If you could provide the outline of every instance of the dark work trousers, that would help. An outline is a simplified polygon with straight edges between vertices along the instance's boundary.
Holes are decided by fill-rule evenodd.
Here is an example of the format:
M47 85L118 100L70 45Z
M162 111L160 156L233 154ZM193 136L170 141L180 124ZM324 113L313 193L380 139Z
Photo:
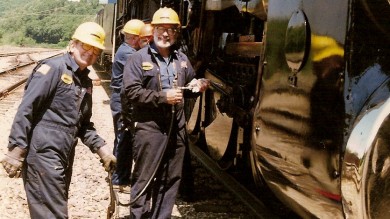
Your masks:
M151 184L146 191L135 203L131 208L131 218L141 219L140 218L166 219L170 218L180 184L185 150L185 141L186 135L184 129L179 132L174 132L170 140L164 154L163 147L168 133L162 133L153 122L137 123L135 130L133 149L135 164L132 177L131 200L133 201L144 188L152 173L156 168L159 168ZM160 166L158 167L158 159L163 156Z
M194 193L194 185L193 170L191 162L191 155L188 143L187 142L186 146L183 164L182 177L179 192L181 199L185 200L186 201L193 201L194 196L193 191Z
M75 153L75 146L77 143L70 134L55 130L46 130L41 133L46 133L32 140L23 170L23 180L27 198L29 209L31 219L63 219L68 218L68 193L72 175L72 169ZM68 149L63 145L74 145ZM34 132L40 132L37 127ZM66 135L68 137L61 138Z
M132 154L131 137L130 133L122 128L123 124L123 120L121 118L122 107L121 104L120 91L114 89L111 96L110 102L110 106L112 113L114 128L115 137L114 144L113 153L117 160L117 165L116 169L113 174L112 179L112 183L115 185L130 185L130 176L132 165Z

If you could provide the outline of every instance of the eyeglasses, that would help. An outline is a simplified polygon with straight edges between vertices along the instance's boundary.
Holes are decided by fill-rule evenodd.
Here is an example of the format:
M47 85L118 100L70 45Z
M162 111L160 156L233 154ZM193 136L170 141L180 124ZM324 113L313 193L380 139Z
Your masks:
M157 32L157 33L162 34L165 32L166 32L170 35L172 35L176 33L177 32L177 28L166 28L159 26L160 27L155 27L155 28Z
M86 51L91 51L89 50L93 49L93 54L96 55L100 55L100 54L102 50L96 47L92 46L88 44L82 43L81 41L82 48Z

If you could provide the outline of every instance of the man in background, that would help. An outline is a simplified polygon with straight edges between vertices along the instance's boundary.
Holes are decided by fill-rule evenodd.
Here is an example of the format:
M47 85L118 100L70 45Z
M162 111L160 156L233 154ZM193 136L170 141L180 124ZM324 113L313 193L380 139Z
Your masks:
M131 139L131 135L126 131L122 115L122 107L120 94L123 82L123 69L126 62L130 55L140 49L139 42L139 37L140 31L144 24L141 20L133 19L126 23L121 32L124 36L124 41L117 50L112 67L111 86L112 92L110 102L110 106L112 113L115 137L113 153L117 158L117 167L112 176L112 182L114 186L114 189L119 189L119 191L126 193L130 193L130 175L132 166Z
M146 24L141 28L139 36L140 37L139 41L139 45L141 49L142 48L150 44L153 40L153 26L149 23L147 24Z

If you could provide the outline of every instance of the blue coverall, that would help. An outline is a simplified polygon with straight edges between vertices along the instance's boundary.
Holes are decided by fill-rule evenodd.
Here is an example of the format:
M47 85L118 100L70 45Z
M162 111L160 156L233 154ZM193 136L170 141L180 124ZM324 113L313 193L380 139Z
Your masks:
M158 168L155 179L144 193L140 197L131 208L131 212L132 218L170 218L175 199L180 185L185 148L188 143L187 135L185 126L186 122L183 108L184 102L175 105L175 112L172 116L172 105L167 104L167 98L166 93L162 90L172 88L172 80L177 77L177 86L184 86L195 78L195 72L190 63L186 55L177 50L173 52L169 60L165 60L158 54L153 43L149 47L145 47L132 55L125 66L123 79L125 92L126 96L133 106L132 117L135 123L134 139L133 144L133 156L135 163L131 180L131 201L135 199L145 187L154 170ZM173 121L172 130L166 150L163 150L164 143L167 139L172 117L173 115ZM189 91L184 91L183 96L187 98L199 96ZM158 161L162 156L162 162L158 167ZM149 203L151 199L154 203Z
M114 128L115 137L114 142L114 148L113 153L117 158L117 167L113 174L112 179L112 183L115 185L130 185L130 175L132 166L131 139L131 135L125 132L123 125L121 97L120 96L121 91L123 83L123 69L126 62L130 55L137 51L125 42L120 45L117 51L114 58L114 62L112 68L111 84L110 85L112 92L110 102L110 106L112 113Z
M71 179L75 148L77 137L94 152L107 143L96 133L94 125L90 120L92 113L92 82L88 75L89 69L80 72L78 65L70 55L68 52L62 56L46 60L36 66L27 82L23 99L17 111L10 133L8 147L19 147L27 149L28 153L23 168L22 173L31 219L68 218L67 204L69 187Z

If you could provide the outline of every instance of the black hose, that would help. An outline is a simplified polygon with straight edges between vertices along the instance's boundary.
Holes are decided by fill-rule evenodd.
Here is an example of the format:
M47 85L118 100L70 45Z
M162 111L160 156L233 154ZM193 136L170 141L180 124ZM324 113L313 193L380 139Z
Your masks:
M173 126L175 115L175 105L172 105L172 109L171 114L172 112L171 120L169 128L168 135L164 143L163 152L159 159L157 163L157 165L147 183L143 189L140 192L134 199L135 200L131 200L128 205L132 206L145 192L147 188L148 188L156 173L159 168L163 157L164 157L165 151L167 147L171 134Z

